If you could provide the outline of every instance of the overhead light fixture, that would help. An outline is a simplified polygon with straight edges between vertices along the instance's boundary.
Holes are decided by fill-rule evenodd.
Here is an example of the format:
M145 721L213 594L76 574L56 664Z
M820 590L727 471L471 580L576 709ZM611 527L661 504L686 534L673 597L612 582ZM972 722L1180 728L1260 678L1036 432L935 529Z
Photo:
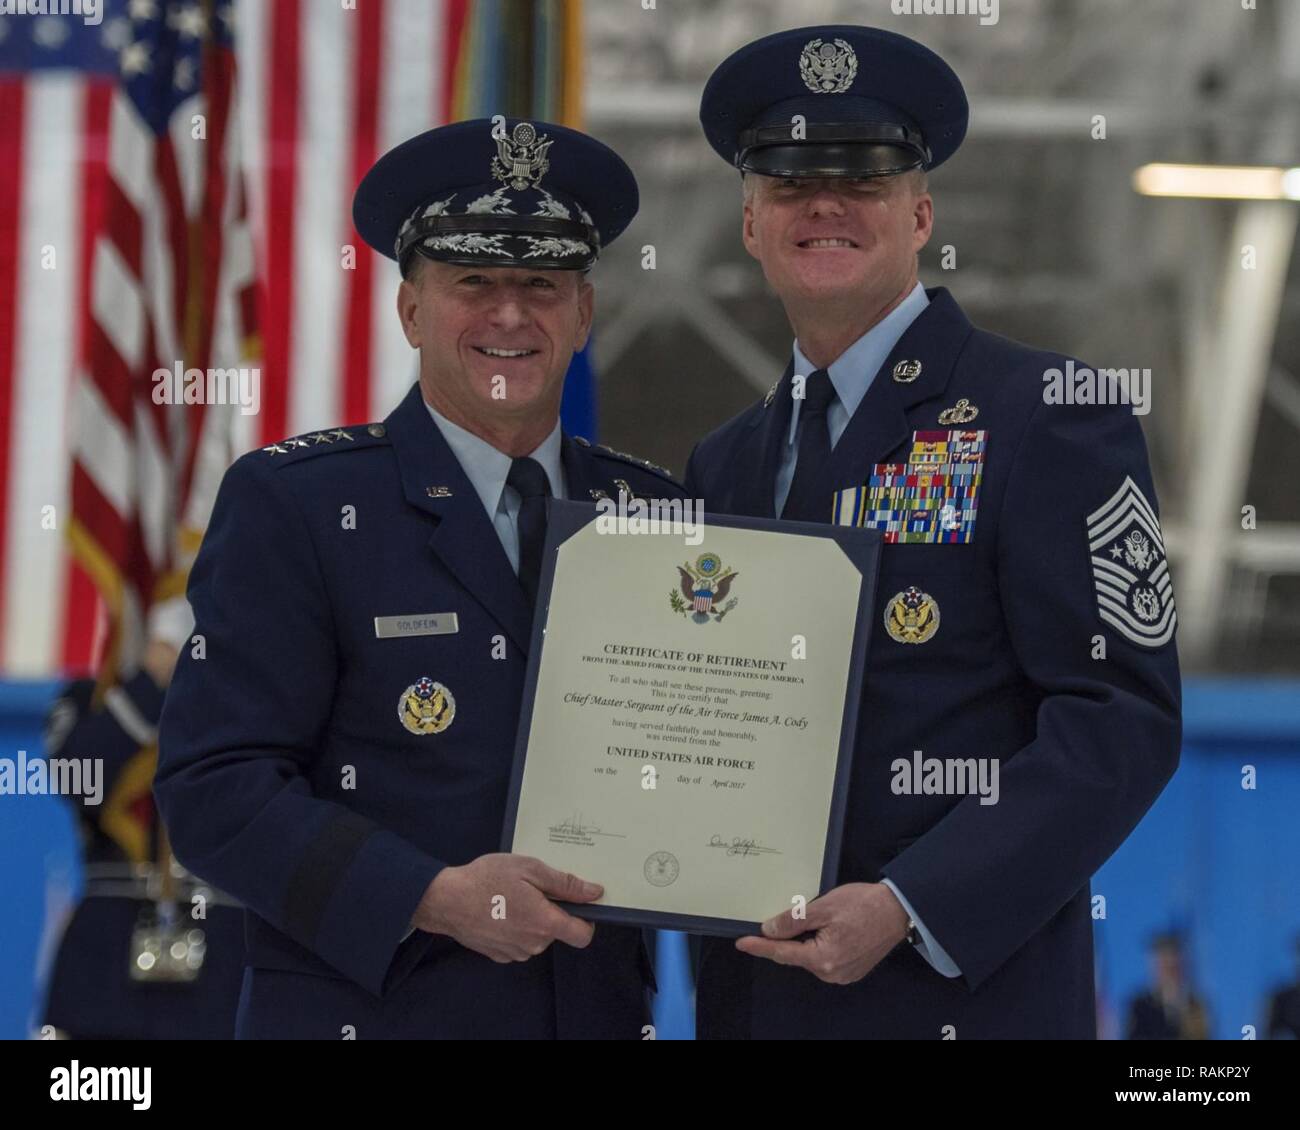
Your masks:
M1142 195L1172 197L1257 200L1300 200L1300 167L1287 168L1275 166L1231 166L1151 163L1140 167L1133 172L1134 189Z

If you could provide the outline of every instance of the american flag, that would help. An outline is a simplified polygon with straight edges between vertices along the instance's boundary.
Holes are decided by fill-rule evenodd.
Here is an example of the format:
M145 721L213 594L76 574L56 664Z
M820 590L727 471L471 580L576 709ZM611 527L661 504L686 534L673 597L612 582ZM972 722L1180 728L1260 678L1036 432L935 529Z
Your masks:
M99 24L72 14L0 15L0 606L0 675L24 677L87 668L104 653L106 618L96 611L96 585L122 631L108 659L130 660L150 602L178 588L220 473L238 452L314 428L370 421L386 415L415 377L415 362L393 312L397 269L363 245L349 220L352 190L375 157L407 137L490 102L514 113L502 91L471 88L518 72L491 62L491 43L519 42L519 28L500 25L497 6L445 0L104 0ZM187 368L260 367L260 412L154 405L152 372L179 362ZM558 4L538 4L534 18L573 37ZM536 30L538 44L553 44L558 31ZM79 551L75 561L66 551L70 533Z
M117 79L108 101L102 220L92 245L84 359L76 368L71 406L72 508L69 531L75 551L109 607L106 674L139 661L149 605L180 592L220 476L233 453L233 405L158 401L155 373L241 366L254 351L255 275L242 182L229 0L130 0L110 28L117 50Z

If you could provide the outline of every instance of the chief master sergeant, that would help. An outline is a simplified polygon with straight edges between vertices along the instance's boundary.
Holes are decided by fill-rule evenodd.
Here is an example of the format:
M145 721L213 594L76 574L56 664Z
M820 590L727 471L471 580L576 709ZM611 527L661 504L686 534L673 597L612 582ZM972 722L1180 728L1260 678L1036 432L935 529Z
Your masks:
M228 470L188 590L204 652L184 650L165 704L155 790L179 860L247 905L248 950L237 1027L240 1037L337 1038L641 1037L651 976L639 931L582 921L554 904L598 899L600 888L526 857L498 853L540 564L547 495L589 501L609 496L681 497L666 471L565 435L558 418L565 369L589 336L594 295L585 273L637 212L636 180L618 155L584 134L541 122L479 120L446 126L413 138L382 157L356 190L353 220L367 243L402 266L397 308L408 342L420 352L419 381L383 424L323 429L246 454ZM505 918L492 914L496 895L504 895Z
M1055 403L1044 381L1067 360L973 328L948 290L918 283L918 253L932 235L933 205L925 175L954 153L967 131L967 100L959 79L939 56L901 35L852 25L786 31L749 44L721 64L706 85L699 116L711 146L744 175L743 240L783 304L795 335L790 365L769 396L701 441L688 464L687 488L709 511L865 526L882 532L883 550L838 885L808 905L806 920L780 913L757 938L704 942L696 1002L703 1036L961 1039L1095 1037L1089 878L1129 834L1177 766L1181 726L1173 596L1142 431L1126 403ZM999 766L998 799L908 786L898 772L918 755L942 763L981 759Z

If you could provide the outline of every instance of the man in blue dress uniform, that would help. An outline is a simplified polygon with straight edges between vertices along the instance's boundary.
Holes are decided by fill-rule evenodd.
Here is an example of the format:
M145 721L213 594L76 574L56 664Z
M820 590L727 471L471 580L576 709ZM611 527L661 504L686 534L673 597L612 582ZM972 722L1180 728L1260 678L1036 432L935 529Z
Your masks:
M796 338L789 367L766 398L700 441L687 468L687 489L713 511L865 526L884 533L883 553L838 886L807 906L806 920L787 912L765 924L762 937L703 944L697 1014L701 1036L949 1038L1095 1037L1089 878L1126 838L1176 768L1181 732L1174 603L1144 441L1121 379L973 328L948 290L918 284L918 253L933 231L927 173L954 153L967 131L967 100L957 75L932 51L897 34L851 25L785 31L745 46L718 67L702 95L701 122L713 148L744 174L744 241L784 305Z
M590 501L620 495L681 497L663 470L564 434L558 421L562 384L571 357L587 340L594 303L586 271L636 214L637 188L630 170L614 152L585 135L552 124L495 119L457 123L415 137L381 158L356 190L353 217L366 242L401 265L398 311L408 342L421 353L419 381L384 423L316 430L245 455L228 470L188 588L199 641L183 653L165 704L156 792L179 860L248 907L246 968L237 1027L242 1037L641 1038L651 976L639 932L580 920L555 904L598 899L600 888L528 858L498 853L539 574L548 496Z

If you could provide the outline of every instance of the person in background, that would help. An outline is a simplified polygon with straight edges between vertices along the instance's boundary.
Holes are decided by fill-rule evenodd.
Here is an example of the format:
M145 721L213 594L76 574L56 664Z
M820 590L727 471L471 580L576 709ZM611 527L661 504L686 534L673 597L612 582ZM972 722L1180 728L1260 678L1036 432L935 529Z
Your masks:
M46 758L103 759L103 804L90 805L72 796L82 853L84 889L60 939L44 1011L44 1024L72 1039L230 1039L233 1035L243 961L242 910L227 896L192 878L172 860L150 793L156 761L156 730L178 653L194 625L187 602L179 596L152 609L149 622L150 637L139 670L97 696L94 678L73 679L61 689L46 718L45 741Z
M1271 996L1267 1031L1269 1039L1300 1039L1300 933L1294 938L1295 976L1291 983L1280 988Z
M1152 987L1133 998L1129 1005L1126 1035L1127 1040L1204 1040L1209 1038L1209 1019L1205 1005L1194 991L1186 974L1182 939L1176 933L1164 933L1153 938L1150 946Z

